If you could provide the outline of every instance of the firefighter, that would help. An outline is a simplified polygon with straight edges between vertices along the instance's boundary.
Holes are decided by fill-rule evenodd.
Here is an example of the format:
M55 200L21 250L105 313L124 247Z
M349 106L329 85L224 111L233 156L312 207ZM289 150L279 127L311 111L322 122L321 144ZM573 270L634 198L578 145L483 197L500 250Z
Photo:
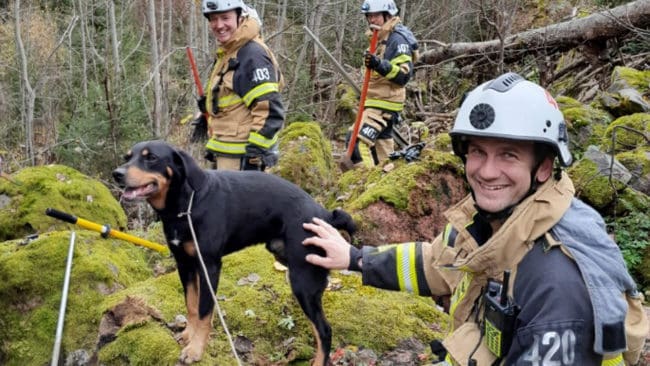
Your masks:
M566 126L556 102L544 88L513 73L507 73L476 88L467 95L460 108L451 133L453 150L463 161L471 193L445 213L448 223L444 231L431 243L417 242L397 244L379 249L368 245L358 249L346 242L337 231L318 219L303 226L317 235L304 240L305 245L315 245L324 249L325 255L309 254L306 261L331 269L350 269L360 271L365 285L394 290L404 290L441 300L450 314L451 330L444 340L433 342L432 347L443 365L634 365L639 358L649 326L642 304L643 299L627 270L618 246L608 235L602 217L593 209L575 197L573 183L562 169L572 163Z
M262 170L277 163L277 133L283 127L285 114L280 92L283 81L275 56L260 37L261 22L254 9L250 8L239 0L202 0L202 12L207 19L218 44L215 62L206 87L206 95L198 100L198 105L202 115L195 121L194 142L204 131L209 132L209 139L206 145L206 158L213 163L214 168L222 170Z
M394 150L394 141L392 137L392 131L394 127L400 120L400 113L403 109L406 95L405 85L413 75L413 64L416 60L418 45L412 32L402 24L398 15L399 11L393 0L365 0L360 8L370 26L379 28L377 54L371 54L366 50L364 57L364 65L373 71L370 78L358 138L361 144L357 143L351 158L353 163L368 166L375 166L380 162L385 161ZM348 132L347 143L349 143L351 132ZM368 30L368 36L372 36L372 31Z

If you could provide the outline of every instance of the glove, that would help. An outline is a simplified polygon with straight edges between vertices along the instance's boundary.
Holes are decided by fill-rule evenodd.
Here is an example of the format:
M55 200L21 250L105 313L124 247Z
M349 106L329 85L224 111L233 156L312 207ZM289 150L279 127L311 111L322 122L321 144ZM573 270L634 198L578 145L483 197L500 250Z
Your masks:
M381 63L381 61L378 57L371 53L367 51L366 51L364 55L364 62L366 67L375 70L378 68Z
M191 125L193 126L193 130L190 138L190 142L194 143L199 142L205 142L208 138L208 123L206 118L204 114L201 114L199 117L192 121Z
M204 114L207 112L206 105L206 97L203 95L197 99L197 105L199 110Z
M374 70L381 75L385 76L392 70L392 66L389 61L380 59L380 58L366 51L364 58L364 62L366 66L370 69Z
M266 167L271 167L277 164L278 160L278 157L276 152L270 149L266 149L254 144L250 143L246 145L245 162L245 166L250 167L247 169L262 170Z

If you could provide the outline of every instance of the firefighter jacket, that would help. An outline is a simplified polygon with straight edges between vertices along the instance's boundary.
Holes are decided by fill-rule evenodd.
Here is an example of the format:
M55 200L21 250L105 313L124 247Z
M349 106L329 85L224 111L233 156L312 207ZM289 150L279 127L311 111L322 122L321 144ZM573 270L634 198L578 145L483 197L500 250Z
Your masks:
M448 210L445 215L449 222L444 232L431 243L410 243L378 247L363 247L362 275L364 284L387 289L412 291L417 294L439 296L447 299L452 329L442 343L447 352L444 365L468 365L473 358L478 366L497 364L514 365L632 365L638 360L649 325L642 304L642 298L626 269L619 249L607 234L601 217L597 212L573 196L574 190L571 180L564 174L559 181L551 179L518 205L507 220L494 233L489 223L476 213L474 201L470 195ZM508 349L501 355L490 342L490 332L484 317L486 288L490 279L502 280L505 270L510 270L509 295L516 310Z
M378 44L376 52L377 57L390 63L391 67L390 71L384 76L374 71L371 75L368 86L367 96L364 106L366 108L374 108L386 111L399 112L403 110L406 93L405 86L413 74L414 57L418 57L416 52L418 45L411 31L400 23L400 17L391 17L378 32ZM370 30L368 36L373 35Z
M209 115L208 122L210 138L206 146L208 150L218 155L235 157L244 155L246 145L250 143L265 149L271 148L277 141L277 133L284 125L284 108L282 104L280 92L283 81L278 65L273 54L260 37L260 23L249 17L244 19L229 41L218 48L217 57L208 82L206 97L206 108Z

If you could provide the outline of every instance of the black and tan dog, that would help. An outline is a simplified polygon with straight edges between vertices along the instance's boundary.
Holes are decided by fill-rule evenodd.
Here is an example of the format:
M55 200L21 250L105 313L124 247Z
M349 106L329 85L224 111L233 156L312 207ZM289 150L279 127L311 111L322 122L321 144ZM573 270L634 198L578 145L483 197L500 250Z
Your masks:
M304 246L301 241L312 234L303 229L302 224L316 217L324 219L335 227L353 233L355 227L351 217L342 210L327 211L299 187L279 177L267 173L250 171L234 172L201 169L190 155L162 141L148 141L137 143L125 157L126 163L113 172L114 179L124 188L123 199L145 198L158 214L163 224L165 236L175 259L185 293L188 316L188 324L178 340L185 345L180 357L181 362L190 363L200 360L211 330L213 301L197 256L186 213L191 203L191 220L212 288L217 291L223 256L254 244L265 243L279 261L288 266L291 288L304 312L312 323L317 345L314 365L327 365L331 346L331 329L323 313L321 298L327 284L327 270L305 262L305 255L318 251L312 246Z

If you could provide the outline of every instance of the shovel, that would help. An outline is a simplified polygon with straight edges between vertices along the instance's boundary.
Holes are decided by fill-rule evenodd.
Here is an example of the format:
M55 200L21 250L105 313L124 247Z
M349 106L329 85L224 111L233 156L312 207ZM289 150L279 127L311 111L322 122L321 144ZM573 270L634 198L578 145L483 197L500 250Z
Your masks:
M354 164L351 159L355 147L364 109L364 106L367 94L368 86L372 70L370 68L366 68L360 98L358 112L349 143L346 154L339 163L341 170L344 172L353 168ZM375 53L378 40L378 30L376 26L371 26L373 34L371 39L369 52L374 54Z

